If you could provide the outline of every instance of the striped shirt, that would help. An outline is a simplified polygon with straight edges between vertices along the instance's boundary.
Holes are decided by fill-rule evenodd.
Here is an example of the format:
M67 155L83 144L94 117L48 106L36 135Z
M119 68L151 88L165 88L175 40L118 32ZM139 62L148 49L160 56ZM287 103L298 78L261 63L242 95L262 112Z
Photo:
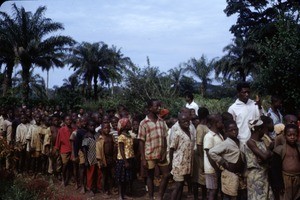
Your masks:
M167 131L166 126L164 121L160 118L157 119L156 123L152 121L146 115L146 118L140 122L138 135L138 139L139 139L145 142L145 159L147 160L160 159L162 154L162 153L167 150L162 148L166 146L166 144L163 144L165 139L167 136Z

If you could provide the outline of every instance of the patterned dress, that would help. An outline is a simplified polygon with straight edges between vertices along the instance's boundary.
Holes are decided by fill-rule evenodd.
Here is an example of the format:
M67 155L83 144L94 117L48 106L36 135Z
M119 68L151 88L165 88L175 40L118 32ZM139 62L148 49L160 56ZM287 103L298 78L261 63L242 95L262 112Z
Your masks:
M248 199L251 200L273 200L274 198L268 179L268 166L265 164L260 164L257 158L247 145L245 148L245 153L247 164L247 181ZM263 151L267 151L267 149L263 141L257 141L253 140L258 148Z

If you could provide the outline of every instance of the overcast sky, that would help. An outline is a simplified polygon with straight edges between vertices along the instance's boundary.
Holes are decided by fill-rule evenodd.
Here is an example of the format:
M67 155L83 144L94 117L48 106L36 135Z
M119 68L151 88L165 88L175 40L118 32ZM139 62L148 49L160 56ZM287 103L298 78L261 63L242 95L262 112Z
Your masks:
M40 6L47 6L46 16L54 21L63 23L65 30L57 33L58 34L70 36L79 42L85 41L90 42L97 42L102 41L110 46L114 45L121 49L124 56L130 57L135 64L141 67L146 66L146 57L149 56L151 65L159 67L161 71L167 71L172 68L177 67L180 63L188 61L191 57L200 58L202 54L206 55L209 60L223 55L223 48L230 43L233 37L229 31L230 26L237 20L233 17L227 17L223 11L226 6L226 0L189 0L187 1L177 0L82 0L34 0L30 1L13 1L6 2L1 6L0 10L11 14L11 4L15 2L17 6L23 6L26 10L34 12ZM69 77L73 71L66 68L64 69L55 69L50 71L50 88L56 85L62 85L63 79ZM35 71L45 77L47 73Z

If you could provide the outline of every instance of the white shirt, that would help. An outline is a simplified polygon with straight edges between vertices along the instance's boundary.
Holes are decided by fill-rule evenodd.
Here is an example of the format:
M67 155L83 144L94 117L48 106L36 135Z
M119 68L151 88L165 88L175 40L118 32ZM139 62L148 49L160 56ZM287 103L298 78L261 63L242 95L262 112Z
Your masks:
M268 116L273 120L274 125L278 124L283 123L283 117L279 110L277 110L279 115L278 117L277 113L276 115L272 108L269 108L268 112Z
M193 109L195 110L195 113L198 117L198 111L199 107L193 100L190 104L188 103L186 104L186 108Z
M228 112L232 114L233 118L236 122L239 130L238 137L237 137L240 141L241 143L245 143L250 139L251 133L251 132L248 126L249 121L259 119L261 115L261 113L257 105L255 104L256 102L250 99L249 98L246 104L238 99L229 107Z
M224 140L221 134L218 134L212 131L210 131L205 135L203 144L204 154L204 172L207 174L211 174L215 173L215 170L210 163L207 156L206 150L208 150L212 148L218 144L219 144Z

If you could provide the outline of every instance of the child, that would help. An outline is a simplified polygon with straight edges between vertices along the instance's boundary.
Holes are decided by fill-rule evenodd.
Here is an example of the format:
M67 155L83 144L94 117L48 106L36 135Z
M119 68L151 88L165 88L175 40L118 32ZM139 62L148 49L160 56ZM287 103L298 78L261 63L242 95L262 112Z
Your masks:
M32 169L35 174L36 175L41 168L41 152L42 148L41 137L42 131L41 120L41 116L38 114L34 116L35 124L30 125L27 137L27 140L30 140L30 152L32 164Z
M29 124L26 115L22 114L20 118L20 122L22 122L17 126L16 133L16 143L18 147L19 151L17 156L18 158L17 164L17 168L18 172L23 172L24 166L26 171L30 170L29 169L29 165L30 163L29 161L30 156L28 152L29 152L29 143L26 139L26 135L28 134L29 126Z
M99 176L99 170L100 170L97 165L96 150L96 141L94 137L95 133L95 123L91 120L88 124L88 130L82 142L83 151L85 156L85 165L87 168L87 184L86 182L87 190L90 191L90 196L94 196L94 192L102 190L101 189L101 184ZM96 178L97 176L97 182L96 180L97 185L96 186L92 183L95 183L94 178Z
M209 113L208 109L204 107L200 107L198 110L198 117L200 122L196 127L195 125L196 131L196 149L194 155L193 172L192 176L193 180L193 189L194 199L198 199L198 187L200 186L202 195L202 199L205 199L207 194L206 191L205 177L204 170L204 154L203 144L204 136L209 132L209 128L207 126L207 117Z
M277 185L276 195L277 199L282 188L282 179L283 177L284 189L284 194L280 194L283 196L283 199L290 200L295 200L300 198L300 145L297 140L299 134L299 130L297 125L293 124L288 124L285 126L284 133L286 143L278 146L274 149L274 153L272 161L272 174L275 176L272 178L279 178ZM273 169L278 169L282 172L282 176L278 177L278 173L274 172Z
M209 150L209 154L213 161L215 161L218 165L223 167L222 177L222 191L224 194L224 199L234 199L238 194L239 182L242 181L241 173L244 171L245 163L243 159L244 157L243 153L240 150L240 143L237 137L238 133L238 129L235 121L232 120L224 122L225 133L227 137L225 141L218 144ZM243 198L240 199L246 199L245 197Z
M71 134L73 131L71 126L72 124L71 118L70 116L66 116L64 120L65 125L58 130L58 134L56 140L55 147L56 151L59 151L60 153L61 158L63 166L62 169L63 182L61 183L65 186L67 186L70 176L70 158L72 150L70 139Z
M51 175L53 172L55 176L61 181L61 175L62 163L61 158L55 148L55 144L58 133L58 131L60 128L60 123L61 123L59 115L54 114L51 118L51 127L50 125L51 136L50 141L51 139L50 148L50 157L48 171Z
M219 177L217 172L218 168L214 161L211 159L208 153L210 149L220 143L224 140L222 135L219 133L221 132L223 128L223 124L222 120L221 115L215 114L213 115L209 115L207 119L210 131L204 136L203 148L204 150L204 167L206 186L208 193L208 199L210 200L217 199L219 180L218 182Z
M112 170L114 162L114 141L112 135L109 134L110 130L110 122L106 122L102 124L101 133L101 134L98 139L96 146L96 154L98 162L98 163L101 169L103 177L103 188L104 192L107 196L110 195L111 184L112 174Z
M126 184L127 184L132 187L133 173L133 169L132 171L134 158L133 142L133 138L130 136L129 131L131 128L131 124L128 118L123 118L119 120L118 125L118 130L120 134L118 138L118 151L116 169L116 179L119 184L119 200L123 200L124 198L125 193L126 189Z
M246 142L245 152L247 164L247 185L248 199L254 200L256 199L263 200L263 199L267 200L271 200L274 198L268 179L268 164L267 162L270 158L272 154L270 150L266 146L262 140L264 133L264 126L262 120L258 119L259 120L252 120L249 122L249 126L251 133L251 138Z

